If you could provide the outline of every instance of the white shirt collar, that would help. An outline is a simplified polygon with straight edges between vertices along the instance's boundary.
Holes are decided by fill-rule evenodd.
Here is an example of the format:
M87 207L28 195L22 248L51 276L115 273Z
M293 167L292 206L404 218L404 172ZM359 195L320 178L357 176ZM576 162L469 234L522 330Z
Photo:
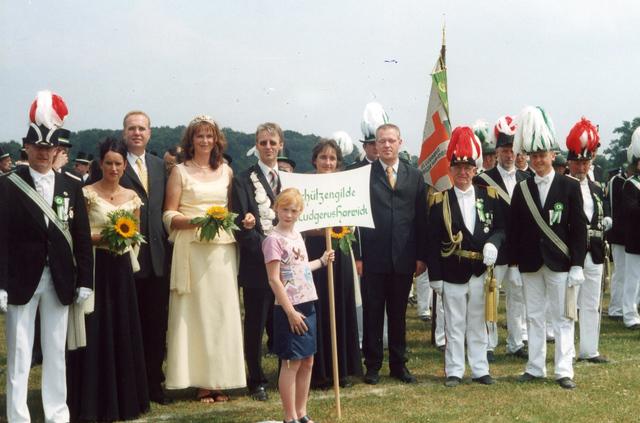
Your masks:
M140 158L141 159L144 166L146 166L145 155L145 153L144 153L140 156L138 156L130 152L127 152L127 158L128 162L132 165L135 165L138 158Z
M511 171L507 170L500 165L498 163L497 167L500 174L503 179L507 176L511 177L514 176L515 176L517 169L514 167Z
M454 190L458 198L465 196L468 196L474 193L474 189L473 185L470 185L470 187L468 189L464 191L455 186L454 185Z
M258 165L265 177L269 180L268 177L271 171L275 171L276 174L279 178L279 174L277 164L272 168L268 166L260 160L259 159L258 164Z
M47 173L43 174L37 171L30 167L29 166L29 171L31 176L35 183L37 180L38 182L44 179L48 181L53 181L55 176L54 170L50 169Z

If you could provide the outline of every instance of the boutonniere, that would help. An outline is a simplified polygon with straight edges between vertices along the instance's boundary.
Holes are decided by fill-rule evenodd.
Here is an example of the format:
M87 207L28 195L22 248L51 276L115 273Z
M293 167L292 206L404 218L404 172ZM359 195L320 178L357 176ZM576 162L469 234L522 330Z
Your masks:
M486 215L484 209L484 202L482 198L477 198L476 201L475 206L477 210L478 216L480 220L483 224L486 220Z
M549 225L551 226L556 223L560 223L562 215L562 212L564 207L562 203L558 202L556 202L553 207L553 210L549 210Z

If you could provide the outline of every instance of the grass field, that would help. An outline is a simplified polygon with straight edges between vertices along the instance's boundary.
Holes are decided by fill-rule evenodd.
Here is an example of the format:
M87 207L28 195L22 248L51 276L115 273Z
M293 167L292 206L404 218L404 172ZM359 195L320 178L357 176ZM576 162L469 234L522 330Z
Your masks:
M381 383L373 387L357 381L353 387L341 390L342 422L591 422L640 422L640 333L625 329L621 323L604 318L599 352L611 358L611 363L602 365L575 363L575 379L579 387L573 391L562 390L551 379L525 384L517 383L516 378L524 369L525 361L504 355L504 313L500 313L500 344L496 352L496 362L491 367L491 372L498 382L492 386L482 386L471 382L468 375L460 387L444 388L443 355L429 344L430 328L416 317L415 307L408 310L408 323L409 369L419 378L416 385L406 385L387 377L387 368L383 366ZM257 422L269 420L282 420L278 394L272 382L269 401L262 403L251 400L241 391L231 393L232 401L222 404L201 404L193 400L196 390L170 392L175 401L171 406L152 405L152 410L138 422ZM333 391L312 391L309 403L309 414L319 422L335 422ZM39 387L40 367L32 371L29 403L33 421L43 421ZM265 357L265 364L271 381L275 380L277 360L273 357ZM547 359L548 374L553 375L552 361L553 345L549 344ZM5 343L1 342L0 361L2 373L5 369ZM2 396L0 406L4 415L5 399L3 383L0 389Z

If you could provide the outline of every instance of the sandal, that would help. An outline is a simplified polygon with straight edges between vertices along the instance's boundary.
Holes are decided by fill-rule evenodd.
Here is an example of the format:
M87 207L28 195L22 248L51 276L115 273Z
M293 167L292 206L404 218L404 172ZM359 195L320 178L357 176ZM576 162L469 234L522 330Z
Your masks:
M314 421L307 415L306 415L299 419L298 418L299 423L309 423Z
M229 396L225 395L219 391L212 391L204 389L200 389L198 392L197 399L202 403L207 403L209 404L219 402L226 402L230 400Z

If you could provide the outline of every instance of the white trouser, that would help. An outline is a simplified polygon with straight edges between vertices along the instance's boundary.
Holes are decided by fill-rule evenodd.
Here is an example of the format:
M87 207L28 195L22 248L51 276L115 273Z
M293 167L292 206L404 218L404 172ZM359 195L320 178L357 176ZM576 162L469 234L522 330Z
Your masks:
M600 316L599 312L603 269L603 264L593 264L591 253L587 253L584 265L584 271L585 281L579 286L578 293L579 321L579 358L593 358L599 355L598 349L600 326Z
M417 312L418 316L431 316L431 311L430 311L433 293L433 290L430 288L428 276L428 272L423 272L422 274L416 277L415 282L416 288L415 290L417 298Z
M508 268L507 264L494 267L494 274L497 279L506 289L506 314L507 330L506 349L508 353L514 353L524 347L524 341L527 335L526 330L526 319L523 290L522 286L517 286L510 282L506 276Z
M488 335L488 340L487 351L494 351L498 344L498 327L497 322L490 322L486 321L486 328ZM503 280L506 273L507 266L505 265L503 266L496 266L494 269L494 276L496 279L497 285L497 289L499 289L503 286L502 283L502 278ZM497 302L496 304L496 308L500 307L499 306L499 301L500 297L499 292L496 298ZM503 275L499 275L499 269L501 267L505 269L500 270Z
M66 375L65 350L68 316L68 307L61 304L55 291L49 268L45 267L38 286L31 300L26 305L9 305L6 317L7 359L7 376L6 380L7 402L7 417L9 422L30 422L30 416L27 404L28 382L32 355L36 310L40 310L41 342L43 356L41 390L44 413L46 422L68 422L70 418L66 400Z
M640 316L637 310L637 298L640 279L640 254L635 254L625 253L625 277L624 282L622 307L624 324L628 327L636 324L640 324Z
M622 305L624 288L625 274L625 259L626 255L624 246L620 244L611 244L611 249L613 261L613 271L611 276L610 297L610 301L608 309L608 316L622 316Z
M444 308L442 296L438 295L434 293L436 300L436 311L435 332L434 337L435 345L438 347L444 346L446 343L445 329Z
M551 341L555 339L553 326L552 319L552 313L550 307L551 306L547 303L546 309L545 312L546 334L546 339Z
M568 272L553 272L544 264L538 272L528 273L522 273L525 301L527 312L529 352L529 357L525 372L537 377L546 377L546 325L545 320L546 310L548 304L555 341L555 350L554 371L556 380L563 377L573 378L573 372L572 361L575 355L574 342L574 322L564 316L565 306L565 298L568 276Z
M484 281L486 272L479 276L472 276L467 284L443 283L443 297L446 341L445 362L445 373L447 377L453 376L462 378L465 371L465 337L467 346L467 356L471 370L472 378L478 378L489 374L489 366L486 355L488 342L485 321Z

